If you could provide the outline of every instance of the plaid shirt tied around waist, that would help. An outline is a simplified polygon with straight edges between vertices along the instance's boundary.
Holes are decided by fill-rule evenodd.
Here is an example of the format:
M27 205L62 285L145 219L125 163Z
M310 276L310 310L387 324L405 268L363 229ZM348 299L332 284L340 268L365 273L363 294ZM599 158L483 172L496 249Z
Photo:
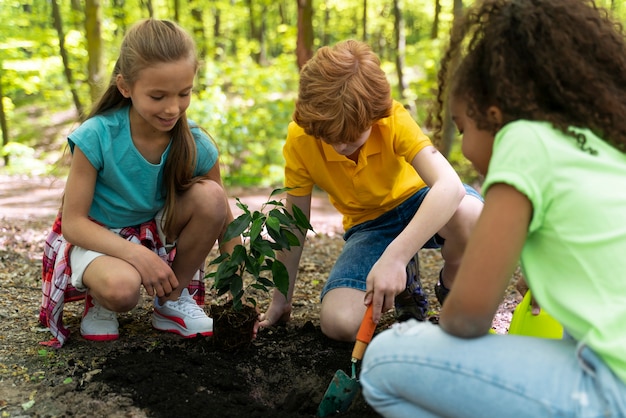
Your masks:
M53 336L52 340L40 343L52 347L60 348L69 339L70 331L63 325L63 308L65 302L83 300L86 296L85 292L78 291L71 283L70 249L73 245L66 241L61 232L62 217L60 211L55 220L51 231L46 240L42 262L42 299L39 317L39 322L50 330ZM140 244L153 251L165 262L171 265L176 253L175 248L168 252L159 238L155 221L151 220L140 225L123 228L118 234L131 242ZM200 275L195 275L188 288L198 305L203 306L205 297L204 270L200 268Z

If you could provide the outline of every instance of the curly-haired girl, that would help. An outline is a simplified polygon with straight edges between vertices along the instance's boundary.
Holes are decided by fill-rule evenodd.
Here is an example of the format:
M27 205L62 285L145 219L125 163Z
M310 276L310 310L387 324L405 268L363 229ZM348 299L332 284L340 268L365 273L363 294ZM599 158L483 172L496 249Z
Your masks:
M626 41L622 27L591 0L484 0L477 3L454 30L439 75L439 122L448 98L452 116L463 136L463 153L485 177L485 204L440 317L440 326L410 321L377 335L365 355L361 377L366 400L385 417L449 416L453 417L626 416L626 236L626 62ZM538 304L562 324L566 335L560 340L508 335L488 335L489 328L519 260L525 277Z

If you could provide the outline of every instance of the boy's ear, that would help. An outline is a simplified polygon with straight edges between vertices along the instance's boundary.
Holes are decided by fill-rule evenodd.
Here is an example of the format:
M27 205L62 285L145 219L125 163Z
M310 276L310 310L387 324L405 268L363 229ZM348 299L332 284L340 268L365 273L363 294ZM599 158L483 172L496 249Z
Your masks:
M118 74L116 77L116 81L117 87L120 92L125 98L129 98L130 96L130 90L122 75Z
M494 124L500 127L502 126L503 118L502 112L498 107L494 106L490 106L487 110L487 117L489 122Z

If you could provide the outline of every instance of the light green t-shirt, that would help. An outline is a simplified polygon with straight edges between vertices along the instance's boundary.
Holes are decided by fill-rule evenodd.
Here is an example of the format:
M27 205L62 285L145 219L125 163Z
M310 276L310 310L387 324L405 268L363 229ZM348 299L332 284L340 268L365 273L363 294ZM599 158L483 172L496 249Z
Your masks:
M532 203L533 213L521 259L522 269L534 296L542 308L560 322L572 337L593 349L622 380L626 381L626 155L600 139L588 130L577 130L587 138L586 145L596 151L596 155L582 150L574 138L566 135L544 122L517 121L508 124L496 134L492 157L484 185L484 192L495 183L507 183L523 193Z

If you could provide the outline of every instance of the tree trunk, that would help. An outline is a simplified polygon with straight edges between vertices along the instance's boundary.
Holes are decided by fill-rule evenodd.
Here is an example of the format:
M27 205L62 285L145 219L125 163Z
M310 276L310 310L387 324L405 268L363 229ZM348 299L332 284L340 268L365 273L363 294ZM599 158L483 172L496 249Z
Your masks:
M84 109L74 84L72 71L69 64L69 60L67 52L65 48L65 37L59 8L57 0L51 0L53 20L53 24L57 32L59 40L59 47L64 67L65 76L69 86L78 115L82 118L84 115Z
M363 5L362 26L362 39L363 43L368 41L367 22L367 0L363 0Z
M193 21L193 33L196 43L198 56L201 57L200 62L200 67L197 73L197 84L199 90L204 90L207 84L206 77L204 59L208 54L207 39L204 27L204 23L203 8L199 7L193 7L191 10L191 14Z
M399 95L404 101L405 97L405 92L406 86L403 74L405 55L406 40L404 30L404 22L402 10L401 0L393 0L394 26L394 35L396 46L395 57L396 67L396 71L398 79L398 85Z
M442 154L447 157L451 151L452 145L456 136L456 132L452 118L449 111L448 106L446 106L443 115L442 138L440 149L439 149ZM463 5L462 0L454 0L453 12L454 18L453 25L457 25L463 13ZM457 55L451 58L451 68L455 68L459 58L457 53Z
M258 64L265 65L267 61L265 46L265 31L266 11L267 7L263 2L259 5L261 6L260 18L257 17L254 11L254 5L252 0L246 0L249 11L249 25L250 29L249 38L256 41L258 44L258 50L252 53L252 57Z
M103 87L103 43L101 33L102 10L100 6L100 0L86 0L85 5L85 29L87 42L88 64L88 82L90 89L90 95L92 103L95 103L100 95Z
M146 10L148 11L148 17L150 18L154 18L154 8L152 0L141 0L141 3L146 6Z
M225 53L226 45L222 39L221 32L221 9L218 7L214 7L213 12L214 18L213 31L214 53L214 60L220 60Z
M313 28L312 21L313 11L312 0L296 0L298 6L297 29L297 36L296 55L298 68L301 69L304 65L313 55Z
M2 61L0 61L0 129L2 133L2 146L0 149L7 145L10 140L9 132L7 122L6 115L3 104L3 100L4 96L2 88L2 79L3 74ZM10 163L8 154L3 157L4 162L4 166L7 167Z
M437 39L438 37L439 25L440 21L441 5L440 0L434 0L435 7L435 11L434 15L433 22L431 29L431 33L430 38L433 39Z
M173 20L178 23L180 24L180 0L173 0Z

